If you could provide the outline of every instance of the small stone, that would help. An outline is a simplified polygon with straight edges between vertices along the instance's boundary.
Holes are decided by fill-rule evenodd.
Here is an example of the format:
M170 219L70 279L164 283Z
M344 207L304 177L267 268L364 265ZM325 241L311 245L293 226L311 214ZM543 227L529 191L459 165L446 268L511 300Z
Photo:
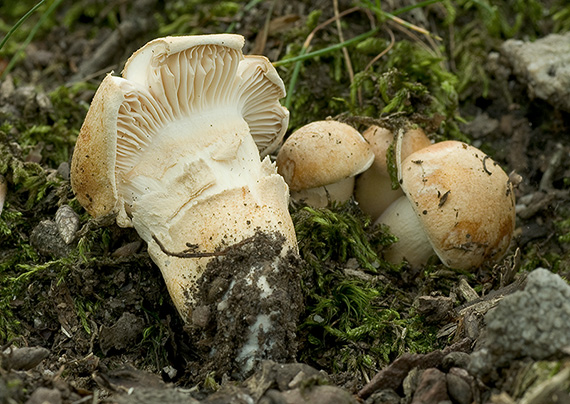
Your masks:
M120 404L176 404L180 403L189 404L199 404L199 402L193 398L189 392L176 389L170 389L136 388L129 394L113 395L113 402Z
M31 369L35 367L44 359L49 355L49 350L42 347L21 347L19 348L8 348L2 355L1 365L5 369L10 369L23 371Z
M552 34L532 42L512 39L505 41L501 47L501 52L508 60L519 80L527 84L530 97L542 99L563 110L570 111L570 89L568 85L570 78L570 32L562 35Z
M197 327L201 328L205 328L209 323L211 317L210 314L210 310L209 306L205 305L203 306L197 306L193 309L191 317L192 324Z
M26 404L62 404L62 399L61 392L56 389L50 389L43 387L39 387L34 391L26 402Z
M68 162L63 162L58 166L57 170L57 174L63 179L67 181L70 179L70 166Z
M453 402L457 404L470 404L473 399L473 394L471 390L471 387L467 381L462 378L462 377L452 373L448 373L446 377L448 393Z
M478 350L471 355L470 371L479 376L484 376L495 368L507 366L515 359L530 357L536 360L546 359L554 355L563 353L563 349L570 344L570 286L559 276L543 268L538 268L528 275L525 289L511 294L502 299L495 309L486 313L485 320L487 325L485 338Z
M417 388L412 399L411 404L437 404L443 401L449 400L447 388L446 374L435 368L429 368L422 372Z
M356 404L358 403L354 397L347 391L335 386L321 385L323 386L314 386L310 389L304 388L300 388L283 392L282 396L287 404L304 404L308 403L315 404Z
M400 404L402 398L392 389L383 389L383 390L376 392L369 397L365 402L365 404Z
M109 327L102 326L100 333L99 341L101 349L105 355L111 349L121 350L127 348L135 342L138 336L142 333L144 325L144 320L129 312L125 312L113 326Z
M453 311L453 301L451 298L443 296L420 296L414 301L414 306L419 314L425 317L426 321L433 323L438 323L450 319Z
M73 240L79 228L79 222L80 222L78 214L68 205L63 205L58 208L55 217L55 221L59 234L66 244L70 244Z
M451 352L443 358L442 366L444 370L448 370L453 367L456 367L466 369L469 365L471 358L469 354L464 352Z
M66 257L71 251L72 247L66 243L60 236L56 223L50 220L43 220L33 230L30 237L30 242L37 252L45 256L50 256L56 258Z

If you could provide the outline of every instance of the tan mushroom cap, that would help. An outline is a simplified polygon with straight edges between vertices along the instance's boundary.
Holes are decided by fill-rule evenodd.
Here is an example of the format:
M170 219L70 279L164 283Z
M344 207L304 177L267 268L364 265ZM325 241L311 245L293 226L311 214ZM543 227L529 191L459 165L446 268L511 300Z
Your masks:
M511 183L507 175L498 164L478 149L458 141L445 141L430 146L412 154L401 164L402 187L423 227L434 250L446 266L461 269L470 269L488 261L492 262L501 258L509 246L515 226L515 200Z
M370 146L358 131L349 125L333 120L311 122L295 131L285 142L277 155L278 172L282 175L292 191L296 191L328 185L356 175L367 169L374 162L374 155Z
M105 78L97 90L83 124L75 147L71 164L71 184L77 199L90 215L97 217L105 215L116 211L119 198L117 194L115 171L117 125L116 118L124 97L113 77L109 74Z

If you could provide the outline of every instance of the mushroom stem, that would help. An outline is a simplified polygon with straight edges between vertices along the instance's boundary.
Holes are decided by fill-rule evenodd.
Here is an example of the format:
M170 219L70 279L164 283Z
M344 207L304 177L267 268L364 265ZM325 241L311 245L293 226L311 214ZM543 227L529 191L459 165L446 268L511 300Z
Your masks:
M376 224L385 224L390 228L390 232L398 238L397 242L389 247L384 251L384 258L389 262L396 265L405 259L413 268L417 268L426 263L429 258L435 253L411 204L406 196L401 196L387 208L381 216L377 219Z

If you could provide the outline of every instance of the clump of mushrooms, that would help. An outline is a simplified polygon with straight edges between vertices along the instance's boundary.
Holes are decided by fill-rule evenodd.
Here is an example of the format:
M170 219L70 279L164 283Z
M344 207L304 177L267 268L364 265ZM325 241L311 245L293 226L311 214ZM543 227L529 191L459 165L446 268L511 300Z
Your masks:
M392 131L386 128L373 125L364 131L362 135L370 144L375 156L373 165L356 178L354 196L363 212L371 216L375 221L380 215L390 204L403 195L402 191L398 186L397 190L392 188L392 180L389 173L387 156L389 152L390 146L395 145L395 137ZM429 139L421 128L413 128L403 132L401 143L401 158L404 159L412 153L430 145L431 143Z
M396 200L378 219L376 223L389 225L391 231L400 240L389 247L384 255L389 262L398 263L405 259L414 267L423 266L434 252L447 267L467 270L502 258L510 244L515 226L515 202L513 188L508 176L497 163L477 148L458 141L444 141L427 147L413 153L403 160L396 153L399 182L405 195Z
M347 124L332 120L311 122L298 129L289 136L279 151L277 158L278 171L284 178L291 190L291 196L293 200L300 201L314 207L325 207L330 201L345 202L353 195L355 176L369 168L374 160L374 154L370 146L358 131Z
M288 123L288 111L280 105L279 99L285 95L283 83L270 62L263 56L242 56L243 39L240 35L221 34L199 36L169 37L153 40L134 53L127 62L121 77L107 75L95 95L78 138L72 161L71 183L78 200L93 217L116 213L118 226L133 227L148 245L148 252L161 271L174 304L186 323L213 329L224 343L233 344L229 355L234 362L223 367L244 378L261 359L293 359L295 352L293 337L301 304L291 257L298 254L295 233L288 209L288 188L275 166L266 156L280 145ZM210 285L198 282L229 252L247 247L256 248L257 235L278 244L273 253L246 268L228 284L216 284L218 300L206 307L195 299ZM235 295L240 287L250 299L265 302L241 302L257 309L256 315L244 315ZM229 330L221 324L211 324L221 315L234 321ZM286 277L286 282L279 283L279 276ZM284 332L270 334L277 327Z

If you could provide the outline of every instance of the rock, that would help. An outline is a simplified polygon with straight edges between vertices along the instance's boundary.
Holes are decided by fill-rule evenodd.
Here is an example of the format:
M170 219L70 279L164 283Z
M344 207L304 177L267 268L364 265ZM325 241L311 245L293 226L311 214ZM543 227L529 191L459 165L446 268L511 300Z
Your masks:
M102 327L100 333L99 341L101 349L105 355L111 349L121 350L126 348L133 344L142 332L144 327L144 320L129 312L125 312L113 326L109 327Z
M66 244L70 244L74 239L79 228L79 222L80 222L78 214L68 205L64 204L59 207L55 215L55 221L59 234Z
M470 404L473 400L473 395L470 384L462 377L454 373L449 373L446 375L447 389L449 396L455 404Z
M412 399L411 404L439 404L440 402L449 400L447 389L446 374L435 368L430 368L423 371L420 377L418 385Z
M298 363L279 364L273 361L263 361L261 368L243 383L252 397L257 401L264 396L268 403L279 402L274 398L281 395L274 392L269 394L270 389L274 389L281 392L301 387L305 385L309 385L328 384L328 380L325 374L306 364ZM265 397L269 395L273 397Z
M43 387L39 387L34 391L26 402L26 404L62 404L62 396L60 391L56 389L50 389Z
M489 374L494 368L506 366L514 359L528 357L538 360L545 359L562 352L564 348L570 345L570 286L560 277L543 268L539 268L529 274L525 289L507 296L499 303L495 309L487 313L485 320L487 324L485 339L481 343L479 349L471 355L471 363L469 368L472 373L479 375Z
M385 390L378 391L371 395L365 402L365 404L400 404L401 398L393 389L383 389Z
M419 296L414 302L414 307L420 315L424 316L425 320L430 323L439 323L450 319L452 315L454 302L451 298L443 296Z
M130 394L125 394L112 397L117 404L176 404L180 403L189 404L199 404L199 402L191 397L190 393L176 389L160 389L138 388L133 390Z
M60 235L58 228L55 222L51 220L43 220L32 231L30 238L30 243L36 250L36 251L42 255L57 258L65 257L72 251L72 247L65 242Z
M442 366L444 370L448 370L453 367L456 367L466 369L469 365L471 359L470 355L464 352L451 352L443 358Z
M570 112L570 32L563 35L552 34L533 42L510 39L504 42L501 48L501 52L508 60L519 80L527 84L530 97L543 99L556 107Z
M315 386L308 388L299 388L282 393L282 396L285 400L285 404L358 404L357 400L347 391L335 386L321 385L323 386Z
M0 363L3 368L8 370L10 369L23 371L31 369L35 367L44 359L49 355L49 350L42 347L22 347L20 348L10 348L2 353L2 359Z

